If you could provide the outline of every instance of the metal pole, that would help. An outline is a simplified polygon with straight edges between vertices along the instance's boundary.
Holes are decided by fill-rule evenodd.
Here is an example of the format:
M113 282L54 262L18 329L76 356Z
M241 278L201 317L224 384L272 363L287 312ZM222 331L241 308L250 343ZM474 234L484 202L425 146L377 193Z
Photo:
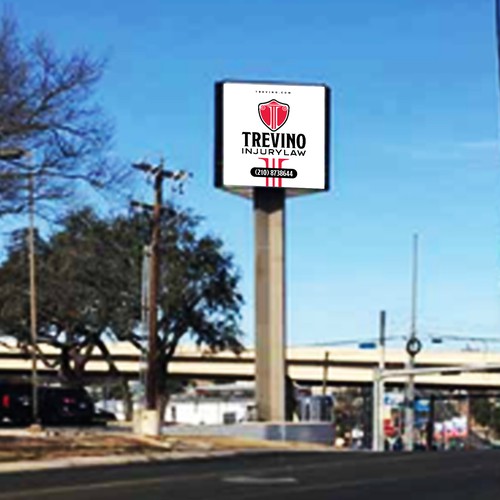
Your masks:
M467 391L466 400L466 430L465 445L466 449L472 448L471 447L471 442L472 444L471 435L471 400L470 396L469 391ZM489 398L488 401L489 403Z
M427 425L426 433L427 447L428 451L432 451L434 448L434 433L435 411L435 395L431 394L430 398L429 415L429 419Z
M375 367L373 378L372 403L372 451L379 451L380 447L379 424L379 417L380 395L380 383L381 379L380 374L380 369Z
M383 375L385 368L385 342L386 320L386 311L380 311L379 322L379 364L374 373L373 388L373 426L372 447L373 451L384 451L384 380Z
M385 433L384 428L384 407L385 385L384 379L381 376L379 383L378 390L379 404L377 409L378 413L377 420L378 425L377 429L378 433L378 450L383 452L384 448ZM381 375L385 369L386 347L386 311L381 311L379 321L379 370Z
M414 411L415 389L415 383L414 374L408 376L406 395L405 430L406 438L406 449L413 452L414 446ZM410 339L415 339L417 334L417 297L418 275L418 234L413 234L413 260L412 283L412 298L411 321ZM409 369L413 369L415 366L414 356L409 355L407 365Z
M385 368L386 346L386 311L380 311L379 322L379 368L383 371Z
M30 325L31 347L31 356L32 368L31 372L32 384L32 417L33 423L38 423L39 410L38 391L37 356L36 350L37 346L37 308L35 252L34 217L34 182L33 173L31 172L28 177L29 203L29 225L28 236L29 258L29 278L30 300Z
M159 261L159 245L161 233L162 186L163 182L163 171L160 164L160 168L155 171L154 185L155 193L155 201L153 211L153 226L151 246L150 268L149 311L149 339L148 362L146 400L148 410L155 410L157 405L158 375L157 330L157 305L159 282L159 274L160 270Z
M323 379L322 392L322 396L324 397L326 396L328 377L328 371L329 365L328 367L329 359L329 352L325 351L324 363L323 368Z

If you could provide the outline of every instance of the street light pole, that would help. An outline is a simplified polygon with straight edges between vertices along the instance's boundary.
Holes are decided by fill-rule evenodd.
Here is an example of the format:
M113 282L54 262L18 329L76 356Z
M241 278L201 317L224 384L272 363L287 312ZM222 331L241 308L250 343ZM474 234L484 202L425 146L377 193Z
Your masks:
M385 368L386 340L386 311L380 311L379 320L379 361L378 368L374 369L373 392L373 407L372 411L373 415L372 421L373 425L372 447L373 451L384 451L384 443L385 439L384 428L384 397L385 389L383 375Z
M34 210L34 177L31 171L28 176L29 208L29 224L28 237L29 259L29 278L30 300L30 323L31 345L32 379L32 415L33 423L38 423L39 410L38 387L37 355L36 351L37 347L37 301L36 278L35 245Z
M406 445L407 451L413 451L414 445L414 412L415 390L415 377L411 372L407 379L406 394L405 429ZM418 235L414 234L413 238L412 291L411 325L409 342L414 342L417 337L417 296L418 274ZM415 355L409 353L407 366L410 371L415 368Z

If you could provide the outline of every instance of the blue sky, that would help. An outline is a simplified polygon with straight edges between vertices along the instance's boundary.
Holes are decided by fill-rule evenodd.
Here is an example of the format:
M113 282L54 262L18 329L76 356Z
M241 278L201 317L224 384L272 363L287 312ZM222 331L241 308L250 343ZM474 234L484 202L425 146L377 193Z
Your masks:
M194 175L181 201L207 217L206 227L222 236L241 270L246 301L243 324L251 343L253 336L253 227L251 203L213 188L213 83L224 78L326 83L333 89L333 190L288 202L287 210L288 341L294 345L376 336L378 310L387 309L390 334L405 334L409 325L412 233L420 233L419 327L424 336L434 332L500 337L499 255L500 231L500 183L498 164L498 89L493 0L331 0L245 1L89 0L78 2L63 0L18 0L10 3L26 35L44 31L60 49L88 48L96 55L109 56L109 66L99 89L99 100L116 125L115 155L132 160L164 154L170 167L190 170Z

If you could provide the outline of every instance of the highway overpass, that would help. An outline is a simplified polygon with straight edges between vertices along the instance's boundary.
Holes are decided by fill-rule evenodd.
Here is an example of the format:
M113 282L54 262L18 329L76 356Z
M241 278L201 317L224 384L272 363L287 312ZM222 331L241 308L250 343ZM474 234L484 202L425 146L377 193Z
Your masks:
M374 369L378 364L378 350L371 350L326 347L288 347L287 352L288 372L294 381L305 385L320 386L325 375L329 386L367 385L372 383ZM228 352L214 354L191 346L180 346L169 370L173 376L186 379L229 381L254 379L254 350L248 350L239 355ZM417 377L416 383L421 387L496 389L500 389L500 369L488 372L462 373L424 375ZM424 350L417 357L417 367L425 368L471 364L491 363L500 364L500 353L492 352L461 352L429 350ZM30 358L13 346L1 345L0 350L0 377L4 378L15 375L29 375L31 367ZM140 353L128 343L116 343L108 345L119 370L130 379L138 378L141 361ZM108 371L108 366L102 356L94 355L87 365L89 377L105 377ZM403 369L405 364L406 353L403 349L388 349L386 355L388 369ZM39 362L40 374L47 377L55 375L54 370L49 369ZM54 359L56 351L46 346L43 353L50 359ZM390 382L397 384L403 383L404 379L400 378ZM325 363L325 353L328 353L328 362Z

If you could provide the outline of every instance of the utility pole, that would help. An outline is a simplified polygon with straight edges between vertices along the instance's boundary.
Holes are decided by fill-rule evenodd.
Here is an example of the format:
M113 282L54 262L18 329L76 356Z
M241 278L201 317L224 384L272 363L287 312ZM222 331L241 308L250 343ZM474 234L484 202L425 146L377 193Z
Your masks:
M149 313L148 317L149 327L149 336L148 365L146 391L146 406L148 410L156 410L158 383L158 333L157 329L158 309L158 295L160 264L159 261L159 245L161 234L161 215L163 191L162 190L164 175L162 162L159 167L153 172L154 178L155 201L153 211L150 263L149 298Z
M160 275L160 256L161 224L163 211L163 179L171 179L175 181L182 181L190 175L185 172L165 170L163 160L158 165L154 166L147 163L135 163L133 167L153 176L154 184L154 204L150 205L139 202L132 202L133 206L152 211L152 231L148 254L149 262L148 307L148 346L146 384L146 410L157 411L159 366L158 341L158 295Z
M411 310L411 323L410 334L407 348L408 352L408 357L407 366L410 370L415 368L415 354L411 353L408 347L417 341L417 304L418 270L418 235L414 234L413 238L412 267L412 287ZM415 390L415 378L413 374L409 374L407 379L406 394L405 429L406 450L413 451L414 447L414 412Z

